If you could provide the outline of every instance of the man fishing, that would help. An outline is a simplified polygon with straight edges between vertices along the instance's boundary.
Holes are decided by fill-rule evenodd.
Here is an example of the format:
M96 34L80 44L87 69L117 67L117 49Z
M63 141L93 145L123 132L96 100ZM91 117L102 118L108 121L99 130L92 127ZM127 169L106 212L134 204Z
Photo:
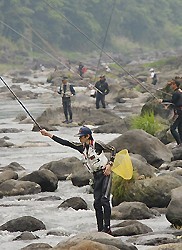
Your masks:
M65 117L65 121L64 119L63 123L72 123L72 117L73 117L71 105L71 98L74 94L75 96L75 90L72 84L68 83L68 77L63 77L62 80L62 84L58 92L62 97L62 101L63 109Z
M94 141L92 136L92 132L87 126L81 127L77 136L79 137L80 143L76 143L68 141L51 134L44 129L41 129L40 131L42 135L47 136L54 140L56 142L62 145L70 147L78 151L82 154L83 158L83 163L89 172L93 173L94 181L94 207L96 215L97 224L98 232L103 232L111 234L110 224L111 212L110 200L111 184L111 168L113 164L115 155L115 148L109 145L106 145L100 142ZM108 160L104 153L105 152L110 152L110 159Z
M170 86L174 92L173 91L172 99L170 100L158 100L161 102L168 102L173 104L174 108L174 120L171 126L170 127L171 134L172 134L177 143L177 147L182 146L182 92L180 88L180 83L178 80L174 79L172 79L169 83ZM177 130L178 128L178 132Z
M99 109L100 107L100 101L101 103L103 108L106 108L105 99L105 94L106 96L109 92L109 87L107 82L106 81L105 75L101 75L100 78L100 80L96 82L95 87L97 89L96 96L96 109Z

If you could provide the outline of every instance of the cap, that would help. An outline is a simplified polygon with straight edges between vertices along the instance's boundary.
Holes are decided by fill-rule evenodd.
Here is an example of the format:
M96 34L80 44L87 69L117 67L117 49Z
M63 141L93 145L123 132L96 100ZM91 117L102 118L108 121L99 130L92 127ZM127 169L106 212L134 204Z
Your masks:
M105 77L105 75L100 75L100 79L101 78Z
M88 127L84 126L79 129L79 133L75 135L79 137L88 135L92 135L92 132Z
M153 72L155 70L152 68L148 71Z
M63 75L62 80L68 80L68 77L64 76Z

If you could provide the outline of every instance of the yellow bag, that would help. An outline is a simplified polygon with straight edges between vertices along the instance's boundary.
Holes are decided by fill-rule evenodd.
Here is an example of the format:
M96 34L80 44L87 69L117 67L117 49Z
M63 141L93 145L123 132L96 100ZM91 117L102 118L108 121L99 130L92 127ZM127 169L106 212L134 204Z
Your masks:
M130 180L132 178L133 174L133 168L131 160L127 149L123 149L125 150L122 150L116 154L114 162L112 167L112 171L123 178L123 179Z

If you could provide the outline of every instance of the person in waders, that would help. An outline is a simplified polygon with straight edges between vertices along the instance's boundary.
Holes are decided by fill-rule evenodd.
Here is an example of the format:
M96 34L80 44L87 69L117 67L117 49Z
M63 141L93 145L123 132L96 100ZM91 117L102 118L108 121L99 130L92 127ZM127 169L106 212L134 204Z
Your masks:
M81 127L77 136L79 137L80 143L76 143L68 141L51 134L44 129L40 130L41 134L49 137L59 144L70 147L78 151L82 154L83 158L83 163L89 172L93 173L94 181L94 207L96 216L98 232L103 232L111 234L110 224L111 212L110 198L111 186L111 168L113 164L115 156L115 148L112 146L103 144L103 143L95 141L92 136L92 132L87 126ZM108 160L104 152L110 152L110 159Z
M158 101L163 102L168 102L173 104L174 110L174 116L172 125L170 127L171 134L172 134L176 142L177 142L177 146L176 147L182 146L182 91L180 88L180 81L176 80L177 79L172 79L169 83L170 86L174 92L173 91L172 99L170 100L163 100L161 99Z
M63 77L62 80L62 84L59 89L58 93L62 96L62 102L64 114L65 116L65 121L64 119L63 123L72 123L72 117L71 100L71 96L75 95L75 91L73 85L72 86L69 82L68 84L68 79L67 77ZM69 114L69 118L68 116Z
M101 103L103 108L106 108L105 100L105 96L109 93L109 87L107 82L106 81L105 75L101 75L100 78L100 80L96 82L95 87L97 89L96 94L96 109L99 109L100 107L100 101Z

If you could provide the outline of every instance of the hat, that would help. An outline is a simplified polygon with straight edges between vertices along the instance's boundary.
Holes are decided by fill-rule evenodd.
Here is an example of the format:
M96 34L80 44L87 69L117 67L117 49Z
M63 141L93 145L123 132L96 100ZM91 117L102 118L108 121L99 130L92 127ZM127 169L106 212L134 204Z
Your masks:
M152 68L148 71L153 72L155 70Z
M68 77L64 76L63 75L62 80L68 80Z
M79 133L75 135L79 137L88 135L92 135L92 132L88 127L84 126L79 129Z
M105 75L100 75L100 79L101 78L105 77Z

